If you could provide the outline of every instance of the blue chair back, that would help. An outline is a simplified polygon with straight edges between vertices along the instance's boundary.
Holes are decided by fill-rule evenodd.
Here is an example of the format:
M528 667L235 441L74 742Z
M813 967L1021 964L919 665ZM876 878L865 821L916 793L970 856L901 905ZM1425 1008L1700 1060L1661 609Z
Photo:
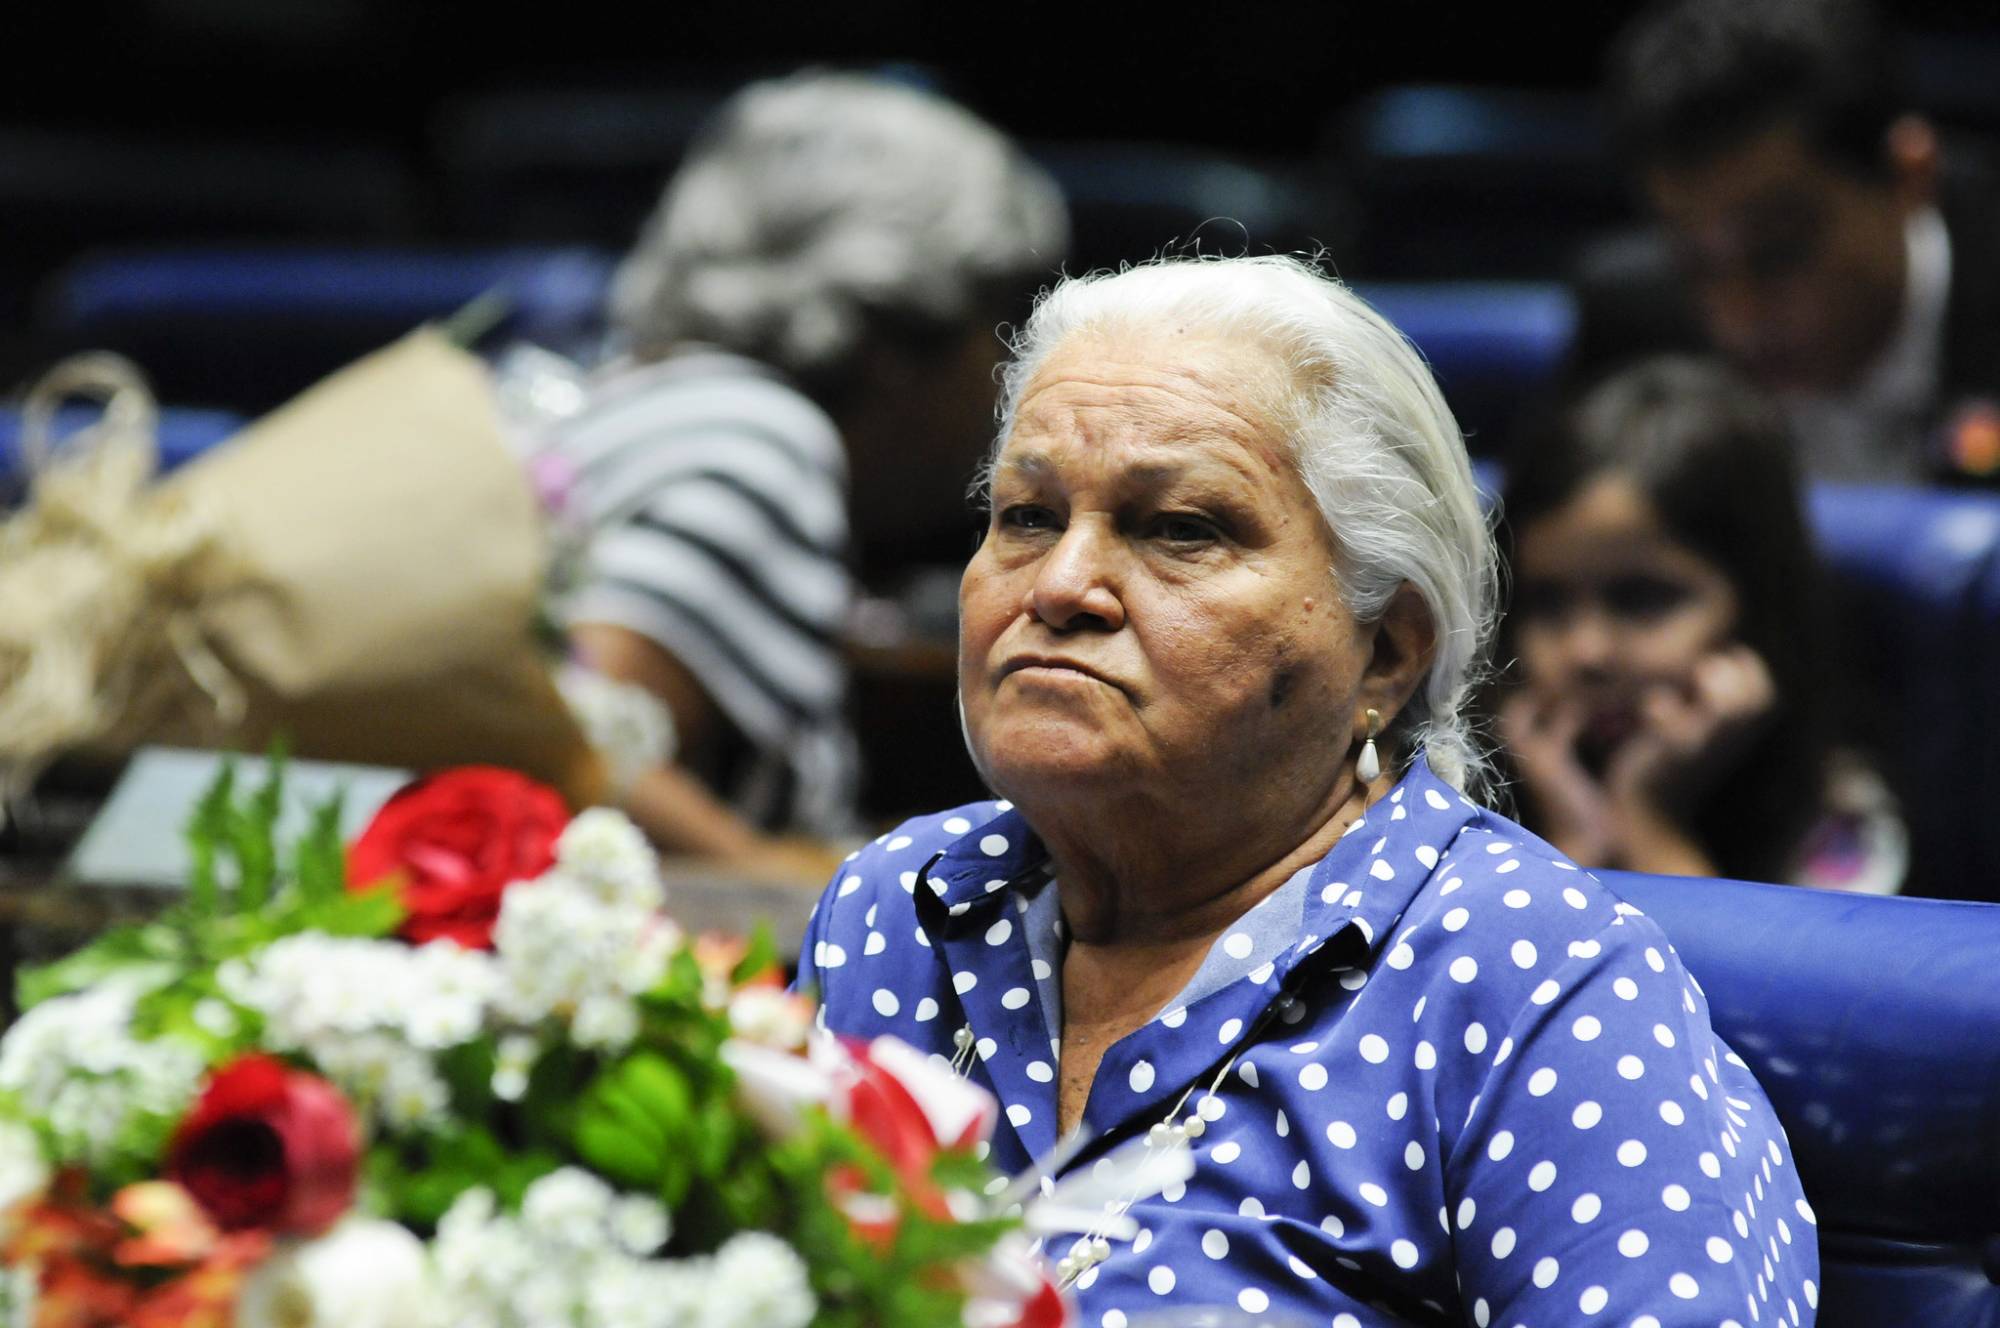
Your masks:
M1406 279L1443 278L1466 272L1521 278L1554 278L1566 271L1582 238L1628 216L1631 209L1620 174L1609 162L1605 134L1590 95L1541 89L1418 84L1387 87L1336 113L1324 134L1360 195L1363 225L1358 266L1375 275Z
M1860 896L1790 887L1606 872L1605 884L1659 923L1707 997L1715 1027L1758 1076L1786 1130L1807 1196L1817 1215L1823 1270L1819 1328L1997 1328L2000 1315L2000 1035L2000 905Z
M1549 389L1564 362L1575 326L1575 305L1567 289L1556 283L1515 282L1358 283L1356 291L1409 337L1429 362L1476 454L1492 457L1504 449L1508 433L1525 408Z
M1843 664L1861 711L1852 721L1873 735L1892 781L1903 796L1903 809L1917 853L1915 885L1921 892L1955 898L2000 899L2000 695L2000 496L1964 492L1815 484L1808 494L1808 512L1836 590Z
M503 332L556 347L573 346L596 329L614 261L588 249L415 249L249 248L113 252L81 260L60 277L47 302L48 335L57 345L117 349L139 362L166 398L217 404L254 412L277 405L332 371L425 322L446 317L492 291L507 301Z
M172 470L242 429L247 421L229 412L165 407L159 412L157 439L161 472ZM0 407L0 511L17 504L24 495L27 482L21 440L23 415L17 407ZM97 419L96 408L77 406L60 409L53 424L58 438L65 437Z

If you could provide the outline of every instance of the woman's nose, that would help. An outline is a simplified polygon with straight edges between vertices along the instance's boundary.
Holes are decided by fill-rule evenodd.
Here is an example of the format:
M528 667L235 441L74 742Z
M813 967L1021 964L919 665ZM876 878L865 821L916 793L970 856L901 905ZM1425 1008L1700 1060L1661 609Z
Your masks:
M1054 630L1118 630L1126 619L1113 565L1116 555L1113 536L1096 529L1094 523L1074 521L1040 563L1028 592L1026 609L1032 616Z

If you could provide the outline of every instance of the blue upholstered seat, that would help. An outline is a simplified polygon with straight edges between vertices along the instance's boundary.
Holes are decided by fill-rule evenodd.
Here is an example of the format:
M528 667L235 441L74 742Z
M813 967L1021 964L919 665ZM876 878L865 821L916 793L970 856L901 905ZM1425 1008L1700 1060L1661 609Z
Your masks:
M602 298L610 260L590 250L507 249L450 251L308 248L139 251L102 254L75 264L54 297L54 315L65 326L84 328L141 317L288 316L303 319L351 318L409 324L451 313L488 290L501 291L527 330L569 327L594 315Z
M1903 800L1924 892L1958 898L2000 899L2000 667L2000 495L1881 487L1815 485L1809 493L1809 514L1838 595L1836 608L1846 628L1838 638L1857 711L1848 724L1875 737Z
M157 436L160 470L170 471L242 428L246 422L239 416L223 411L166 408L160 411ZM22 416L18 407L0 408L0 509L10 506L21 498L26 482L21 444ZM65 437L93 421L98 415L96 408L77 406L58 411L54 429L58 438Z
M1356 291L1408 336L1429 362L1476 454L1490 456L1503 447L1509 430L1527 404L1546 391L1561 368L1574 329L1575 313L1571 294L1560 284L1528 282L1415 282L1359 284Z
M1992 1328L2000 1324L1995 1235L2000 1232L2000 905L1873 897L1726 881L1600 873L1609 887L1660 923L1708 999L1717 1029L1757 1074L1786 1128L1808 1199L1817 1212L1822 1256L1821 1328Z
M1331 149L1359 192L1364 224L1357 258L1368 273L1401 278L1438 278L1473 272L1506 277L1551 278L1564 272L1581 238L1624 219L1631 209L1620 173L1609 165L1604 130L1588 93L1493 86L1418 84L1385 87L1336 112L1325 132Z
M52 288L46 310L49 337L60 345L117 349L141 363L165 397L257 411L279 403L350 360L389 342L422 322L447 317L490 291L505 297L505 333L556 346L572 345L590 333L599 319L613 259L588 249L402 249L246 248L110 252L77 262Z

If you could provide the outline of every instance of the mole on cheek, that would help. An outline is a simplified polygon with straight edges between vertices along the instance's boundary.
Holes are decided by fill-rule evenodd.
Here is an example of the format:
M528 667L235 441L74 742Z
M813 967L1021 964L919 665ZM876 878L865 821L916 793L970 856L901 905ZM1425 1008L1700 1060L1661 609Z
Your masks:
M1296 688L1299 672L1295 665L1285 664L1279 667L1274 674L1269 693L1270 706L1274 711L1283 708Z

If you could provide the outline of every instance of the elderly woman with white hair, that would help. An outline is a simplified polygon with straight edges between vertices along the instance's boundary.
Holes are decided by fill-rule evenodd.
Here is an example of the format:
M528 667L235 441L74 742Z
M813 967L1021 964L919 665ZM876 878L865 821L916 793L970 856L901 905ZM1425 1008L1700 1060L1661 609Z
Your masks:
M950 1059L1004 1104L992 1159L1004 1168L1088 1178L1122 1145L1179 1161L1160 1193L1107 1163L1102 1221L1050 1251L1093 1325L1139 1324L1165 1311L1217 1306L1281 1324L1699 1325L1810 1322L1818 1264L1810 1216L1780 1128L1756 1082L1711 1029L1704 998L1656 927L1548 846L1477 802L1482 764L1464 712L1494 614L1494 555L1456 427L1423 363L1397 332L1350 293L1301 261L1274 258L1169 261L1063 283L1039 303L1006 373L986 535L961 582L960 687L966 737L998 800L917 819L866 847L839 871L810 922L799 982L821 994L826 1028L859 1038L889 1033Z
M668 848L726 858L757 858L769 832L835 835L852 823L855 768L852 739L842 715L845 675L839 644L852 597L852 574L893 566L940 532L954 559L965 537L953 514L990 431L993 371L1004 349L993 331L1060 265L1068 232L1054 183L993 128L942 97L861 75L809 73L752 85L729 100L695 143L614 284L612 319L627 354L591 385L587 407L545 440L573 469L572 501L595 532L587 577L563 615L582 658L597 671L648 688L668 705L678 737L678 764L642 775L625 795L629 811Z

